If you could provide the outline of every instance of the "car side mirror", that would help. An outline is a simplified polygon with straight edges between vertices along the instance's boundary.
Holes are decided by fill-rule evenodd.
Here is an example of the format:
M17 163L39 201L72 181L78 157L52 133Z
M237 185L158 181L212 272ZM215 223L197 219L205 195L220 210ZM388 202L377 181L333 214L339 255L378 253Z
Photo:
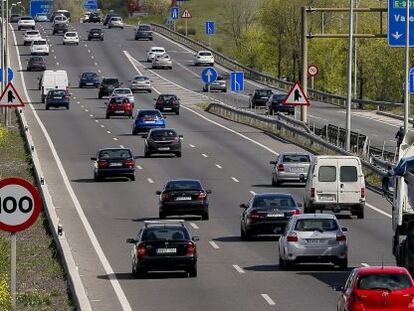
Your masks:
M341 228L343 232L348 232L348 228L347 227L343 227Z
M199 237L200 236L193 236L192 239L192 241L197 242L200 240Z
M335 291L339 292L343 292L344 290L344 286L340 285L339 286L335 286L334 289Z
M208 194L212 194L212 191L210 190L206 190L207 195Z
M156 195L161 195L161 191L156 191Z
M247 204L243 203L244 204L240 204L239 207L245 209L249 208L248 207Z
M131 244L135 244L137 241L136 240L132 238L128 238L127 240L126 238L126 243Z
M90 158L92 161L96 161L98 159L96 157L92 157Z
M268 162L272 165L276 165L276 163L277 162L273 161Z
M164 117L162 118L167 119L167 116L165 115L162 116Z

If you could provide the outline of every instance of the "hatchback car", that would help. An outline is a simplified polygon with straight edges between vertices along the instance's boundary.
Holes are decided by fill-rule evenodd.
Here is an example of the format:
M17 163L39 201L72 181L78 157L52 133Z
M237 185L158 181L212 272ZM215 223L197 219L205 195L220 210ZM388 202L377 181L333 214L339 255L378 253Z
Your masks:
M19 20L21 16L18 14L11 14L9 19L10 23L18 23Z
M157 191L156 194L159 195L159 218L162 219L172 215L199 215L204 220L209 220L209 213L208 209L209 205L208 198L208 194L212 194L210 190L204 190L204 189L200 181L188 179L178 179L176 180L171 180L166 183L162 191Z
M152 92L151 85L151 81L148 77L140 75L135 75L129 82L129 87L133 92L140 91L146 91L150 93Z
M72 44L79 45L79 37L77 32L66 32L63 37L63 45L65 45Z
M98 98L100 99L104 96L109 96L112 94L113 90L119 87L120 87L120 83L118 79L119 78L111 77L104 77L101 82L99 88L98 94Z
M164 117L159 110L155 109L148 109L146 110L139 110L138 112L132 128L132 135L136 135L140 133L147 133L150 129L157 128L165 128L166 123Z
M147 52L147 62L152 62L155 56L160 55L162 55L166 53L165 49L162 47L150 47L152 48L148 51Z
M47 14L43 13L39 13L37 14L36 14L35 18L35 22L46 22L48 21L48 17Z
M341 227L335 216L331 214L301 214L292 216L283 234L279 240L279 264L280 268L288 268L297 263L332 263L339 266L342 269L347 269L348 265L348 254L347 239L344 233L347 229Z
M112 17L115 17L119 16L119 15L113 12L111 12L107 14L106 15L103 21L103 25L106 26L107 26L109 22Z
M381 310L414 310L414 287L413 280L409 272L404 267L388 266L374 266L372 267L361 267L353 269L344 286L337 288L341 293L337 303L337 311Z
M227 83L225 78L221 76L218 76L216 81L213 82L209 84L205 84L203 87L203 92L212 91L218 91L227 92Z
M126 148L104 148L106 149L101 149L97 152L96 157L91 157L91 160L94 161L94 166L93 170L94 174L94 180L99 181L107 177L124 177L128 178L132 181L136 180L135 179L135 160L133 155L130 149Z
M95 72L85 72L81 74L79 84L79 88L88 87L93 87L98 88L100 85L100 80L98 74Z
M124 24L122 18L118 16L114 16L113 18L112 16L108 23L108 27L109 29L114 28L119 28L123 29L124 28Z
M106 119L108 119L112 116L126 116L130 118L134 117L133 116L133 105L129 100L127 97L121 96L112 96L107 104L106 113Z
M30 16L23 16L25 17L20 17L17 23L18 24L18 28L19 32L21 29L35 29L35 20Z
M39 31L37 30L27 30L24 35L24 45L31 45L32 42L38 40L42 39Z
M134 109L135 99L134 94L130 88L115 88L112 93L110 97L115 96L120 97L118 96L127 97L130 103L131 103Z
M127 243L133 244L131 253L132 261L132 274L136 277L141 277L146 273L152 271L185 271L191 277L197 277L197 248L195 242L200 239L196 236L191 236L190 232L185 226L183 221L144 221L144 227L139 230L136 238L127 239Z
M139 40L143 39L153 41L153 34L151 28L151 26L146 24L142 24L137 26L135 34L135 40Z
M52 33L53 35L58 34L64 34L69 31L69 27L67 23L58 23L53 26L53 30Z
M276 161L269 161L272 166L272 186L277 186L284 182L299 182L304 183L307 179L311 162L311 155L304 153L282 153L277 156Z
M40 71L46 70L46 63L43 57L41 56L31 56L28 60L27 67L27 71L41 70Z
M273 94L268 100L266 103L266 107L267 111L270 115L272 115L277 112L283 113L287 113L289 115L294 115L295 111L295 110L294 106L290 105L286 105L282 103L286 97L286 95L280 94Z
M93 28L89 30L88 35L88 41L95 40L105 41L104 40L104 34L102 29L98 28Z
M151 129L148 134L145 140L145 146L144 153L145 157L149 157L154 154L173 154L177 156L177 157L181 157L181 140L183 136L178 134L174 129Z
M153 58L152 63L152 68L155 69L161 68L172 69L172 61L169 55L165 53L162 55L157 55Z
M101 23L101 19L102 20L99 14L100 13L95 13L93 12L89 14L85 20L84 18L84 23Z
M258 106L266 106L266 102L268 101L270 97L273 93L272 90L268 89L256 89L254 93L252 94L251 95L250 100L250 104L252 108L256 108Z
M292 215L300 214L300 208L291 194L281 193L264 193L254 195L250 200L248 204L241 204L240 206L243 210L241 217L241 237L243 240L250 239L253 235L282 233Z
M69 23L69 19L65 16L63 15L58 15L54 17L53 21L53 25L60 24L65 24Z
M64 107L69 110L70 96L70 95L67 90L63 89L53 89L48 92L46 97L45 100L45 108L47 111L51 107L57 108L58 107Z
M40 39L33 41L30 48L31 55L49 55L49 46L46 40L44 39Z
M200 51L195 54L195 58L194 63L195 66L204 65L214 66L214 61L215 63L214 56L211 51Z
M178 115L179 115L180 107L180 102L179 98L175 95L171 94L160 94L157 99L153 99L156 100L154 108L159 110L163 112L172 112Z

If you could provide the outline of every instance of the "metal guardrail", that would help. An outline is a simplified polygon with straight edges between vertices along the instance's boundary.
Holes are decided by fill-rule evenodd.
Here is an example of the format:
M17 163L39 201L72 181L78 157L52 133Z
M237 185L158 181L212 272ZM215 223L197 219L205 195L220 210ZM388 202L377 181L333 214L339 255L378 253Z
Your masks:
M287 92L292 87L293 83L258 71L239 63L219 52L214 50L202 43L189 38L162 25L151 23L153 30L195 51L202 50L208 50L212 52L215 58L215 61L229 70L238 71L243 71L246 78L279 90ZM344 107L346 106L347 99L346 97L308 88L308 95L311 99ZM368 105L377 107L402 106L404 104L382 101L354 99L352 101L354 105L361 109Z

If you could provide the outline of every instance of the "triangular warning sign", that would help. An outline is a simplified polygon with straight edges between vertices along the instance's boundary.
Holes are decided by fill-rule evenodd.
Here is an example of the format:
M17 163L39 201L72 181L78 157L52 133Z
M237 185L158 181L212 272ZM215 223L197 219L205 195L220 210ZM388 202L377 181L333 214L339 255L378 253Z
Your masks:
M24 105L23 101L22 100L11 82L10 81L7 85L0 98L0 107L23 107Z
M305 94L299 82L297 80L293 86L292 86L283 102L283 104L288 105L310 105L309 99L308 98Z
M182 14L181 18L192 18L191 14L190 13L187 9L185 9Z

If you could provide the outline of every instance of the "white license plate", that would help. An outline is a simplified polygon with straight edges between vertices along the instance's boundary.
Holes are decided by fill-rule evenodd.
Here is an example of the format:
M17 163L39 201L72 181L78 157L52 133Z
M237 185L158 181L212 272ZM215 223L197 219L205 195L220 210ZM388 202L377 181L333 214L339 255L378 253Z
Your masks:
M125 112L122 110L116 110L115 113L118 114L122 114Z
M282 214L267 214L267 217L274 218L278 218L283 217L286 215Z
M109 166L112 167L121 167L122 165L122 163L110 163Z
M308 244L326 244L327 242L327 240L321 239L308 239L306 240Z
M291 172L298 173L303 173L304 172L304 168L291 168L291 170L290 168Z
M86 85L93 85L93 83L86 83Z
M179 201L188 201L193 199L190 197L176 197L176 199L174 200Z
M325 194L327 195L321 194L319 195L318 196L320 200L329 201L333 201L331 202L335 201L335 195L331 195Z
M157 149L160 151L168 151L171 149L168 147L162 147Z
M61 99L61 97L53 97L53 99Z
M164 108L165 111L171 111L173 109L171 108Z
M177 250L176 248L158 248L156 251L157 254L176 254Z
M145 121L146 124L154 124L157 122L155 121Z

